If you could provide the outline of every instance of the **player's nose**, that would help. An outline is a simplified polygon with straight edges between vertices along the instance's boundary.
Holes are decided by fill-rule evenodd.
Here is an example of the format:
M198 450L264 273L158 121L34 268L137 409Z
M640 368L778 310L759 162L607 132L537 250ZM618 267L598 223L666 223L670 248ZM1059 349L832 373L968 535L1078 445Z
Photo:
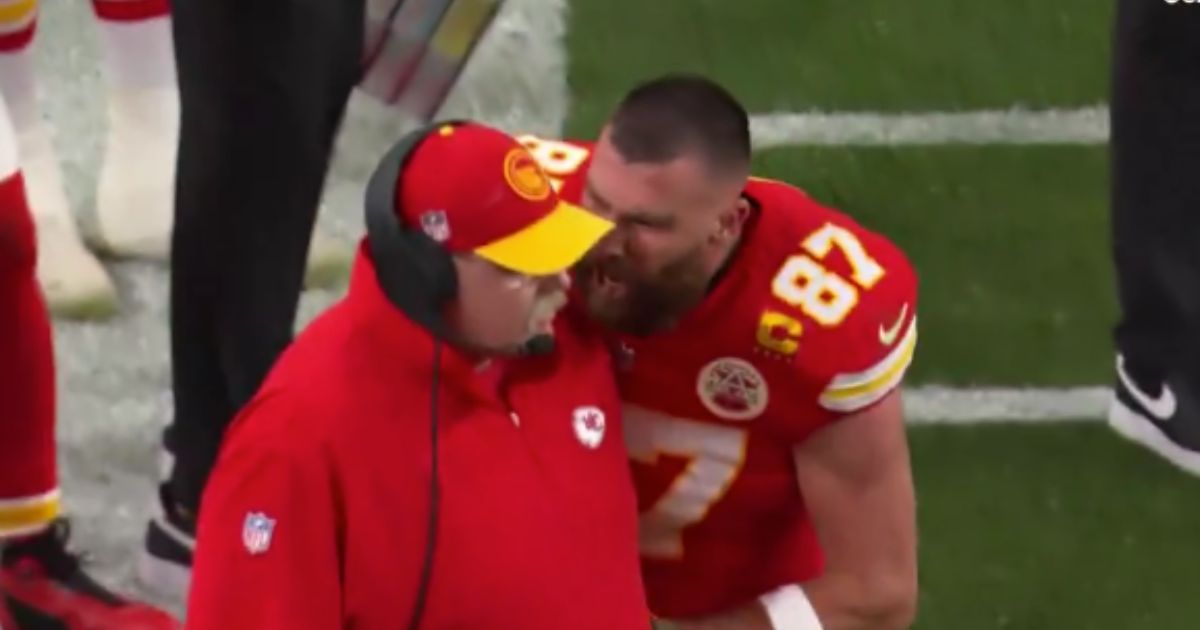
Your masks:
M619 226L612 230L601 239L594 247L592 254L596 259L604 259L621 256L624 252L626 239L624 230Z

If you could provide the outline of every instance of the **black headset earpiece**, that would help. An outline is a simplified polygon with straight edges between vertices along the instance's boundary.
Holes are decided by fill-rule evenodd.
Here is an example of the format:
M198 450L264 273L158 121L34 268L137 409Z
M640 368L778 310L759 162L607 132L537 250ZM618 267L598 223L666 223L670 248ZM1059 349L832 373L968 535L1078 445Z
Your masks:
M463 124L463 121L450 120L425 125L403 136L383 157L368 181L365 193L365 224L369 249L374 265L378 284L388 300L419 324L445 340L448 333L441 316L441 308L457 293L457 276L451 256L445 249L418 226L404 225L398 217L396 203L400 175L408 160L422 141L445 126Z
M374 266L377 282L387 299L415 322L434 334L430 403L430 439L431 469L427 534L422 565L408 629L417 630L423 618L432 576L440 512L440 495L438 406L442 342L448 341L449 332L442 316L442 307L457 294L457 276L451 255L419 226L406 225L398 218L397 197L400 175L409 159L423 140L446 125L460 125L463 121L450 120L427 124L405 135L388 150L368 180L365 193L365 223L368 247Z
M446 125L461 125L464 121L451 120L428 124L405 135L383 157L368 181L365 193L365 219L368 246L374 265L378 285L391 303L434 335L430 400L430 439L431 467L427 537L423 562L408 628L418 630L423 618L433 571L440 514L440 497L438 403L440 396L440 369L442 344L452 338L442 315L442 307L457 294L458 282L451 254L419 226L406 225L399 219L396 204L400 175L407 161L422 141ZM536 335L521 348L522 355L550 354L554 348L554 339L547 335Z

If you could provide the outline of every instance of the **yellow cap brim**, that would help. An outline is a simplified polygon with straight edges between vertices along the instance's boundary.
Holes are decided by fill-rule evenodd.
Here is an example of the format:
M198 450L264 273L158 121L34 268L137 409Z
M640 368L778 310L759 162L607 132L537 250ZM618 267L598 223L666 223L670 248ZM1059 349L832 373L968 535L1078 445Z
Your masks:
M476 249L473 253L506 269L522 274L534 276L550 275L566 271L576 263L610 231L615 227L613 223L578 206L560 201L552 212L535 223L511 235Z

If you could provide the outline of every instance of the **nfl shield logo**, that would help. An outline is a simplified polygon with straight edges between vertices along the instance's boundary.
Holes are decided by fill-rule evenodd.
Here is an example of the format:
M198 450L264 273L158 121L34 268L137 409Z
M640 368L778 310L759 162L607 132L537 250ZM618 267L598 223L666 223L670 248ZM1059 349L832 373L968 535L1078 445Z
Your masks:
M254 512L247 515L243 525L242 538L244 545L251 555L257 555L266 552L270 545L276 521L259 512Z
M446 215L443 210L430 210L421 214L419 218L420 224L424 233L432 239L440 243L445 242L450 236L450 226Z

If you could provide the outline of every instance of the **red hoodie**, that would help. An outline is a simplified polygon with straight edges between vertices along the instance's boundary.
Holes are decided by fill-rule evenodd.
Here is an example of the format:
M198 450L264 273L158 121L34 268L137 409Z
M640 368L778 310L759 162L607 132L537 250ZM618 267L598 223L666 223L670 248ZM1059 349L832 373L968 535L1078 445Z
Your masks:
M424 558L430 505L430 401L433 346L431 337L392 307L379 290L369 261L360 253L348 297L313 323L282 357L259 393L231 427L202 503L187 627L192 630L334 630L393 630L408 626ZM605 345L575 320L560 316L554 354L509 361L499 386L457 352L443 347L439 407L441 505L433 572L422 628L511 628L525 630L642 630L650 624L638 567L636 504L620 429L618 396Z

